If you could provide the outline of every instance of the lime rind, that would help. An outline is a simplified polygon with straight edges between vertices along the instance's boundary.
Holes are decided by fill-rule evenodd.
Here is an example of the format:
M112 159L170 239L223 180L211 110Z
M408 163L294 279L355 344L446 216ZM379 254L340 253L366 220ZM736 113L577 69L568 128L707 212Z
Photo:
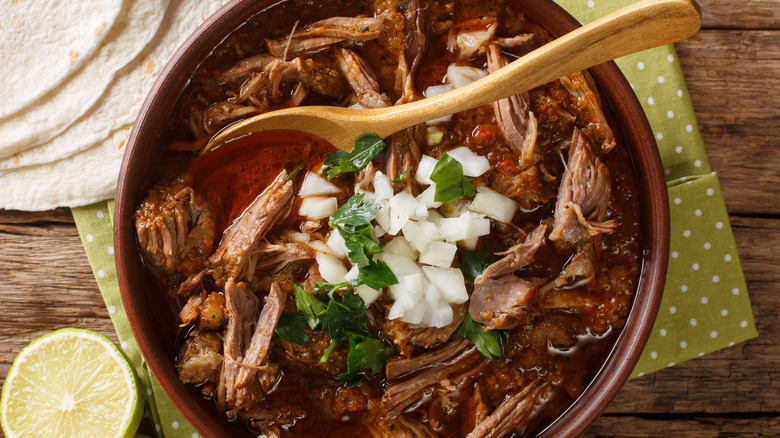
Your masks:
M44 422L47 418L30 416L28 412L13 412L12 415L33 418L36 423L30 427L40 427L32 436L25 432L20 433L11 427L12 421L9 417L9 406L17 401L11 397L15 389L28 389L27 393L32 395L25 402L35 403L34 397L44 390L32 391L30 387L37 377L42 377L45 385L59 388L74 380L80 380L79 385L97 384L104 385L97 370L105 369L112 364L103 362L87 364L93 369L76 369L77 374L35 375L41 366L51 368L52 363L45 360L41 364L33 363L28 367L26 362L39 360L48 353L47 348L52 341L59 343L55 348L83 347L78 352L79 356L98 355L91 360L111 360L119 369L121 382L116 379L112 382L117 391L125 390L130 399L121 401L123 408L121 424L112 428L116 433L104 435L117 438L133 437L140 423L143 412L143 405L138 378L124 353L108 338L100 334L88 330L73 328L64 328L50 333L35 340L23 349L14 361L4 383L0 397L0 424L7 438L34 436L53 436L57 435ZM87 428L91 425L86 421L70 426ZM67 407L73 401L66 398L60 405ZM82 436L96 436L94 430ZM78 362L83 357L78 357L72 363ZM66 340L74 345L63 344ZM86 346L95 350L90 352ZM94 394L88 394L89 399ZM26 377L25 372L31 373Z

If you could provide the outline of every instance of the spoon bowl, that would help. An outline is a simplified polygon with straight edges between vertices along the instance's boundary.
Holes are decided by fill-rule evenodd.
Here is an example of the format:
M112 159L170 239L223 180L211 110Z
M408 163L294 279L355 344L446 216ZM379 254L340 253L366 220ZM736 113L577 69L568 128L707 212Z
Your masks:
M235 123L218 132L204 148L204 152L233 139L256 132L281 129L301 131L319 137L341 150L350 151L356 139L364 134L375 133L382 138L423 122L476 107L526 91L576 71L582 70L625 55L688 38L701 28L701 10L694 0L644 0L623 8L589 24L583 26L510 63L492 74L460 88L434 97L400 105L376 109L355 109L325 106L297 107L264 113Z

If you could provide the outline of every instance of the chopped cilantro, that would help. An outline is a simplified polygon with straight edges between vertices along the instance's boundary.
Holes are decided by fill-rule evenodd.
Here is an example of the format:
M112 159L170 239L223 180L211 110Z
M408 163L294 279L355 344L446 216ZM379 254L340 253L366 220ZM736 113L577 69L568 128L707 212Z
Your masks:
M293 284L295 299L298 311L306 317L309 327L313 330L317 329L320 324L318 315L326 309L326 303L316 295L309 294L304 288L296 284Z
M469 252L462 252L462 263L459 268L463 273L465 279L473 282L478 276L482 274L487 267L486 259L489 252L487 248Z
M331 342L328 347L325 351L320 359L319 363L326 363L330 355L338 344L339 342L335 340L331 340Z
M391 182L397 183L401 183L403 182L403 178L411 171L411 168L408 168L399 175L391 180L393 181Z
M336 283L316 282L313 287L315 291L319 291L324 290L328 295L332 295L335 291L343 289L351 285L349 282Z
M380 152L387 146L377 134L366 134L357 139L353 150L349 152L341 151L325 154L323 174L329 179L345 172L356 172L362 169Z
M364 284L376 290L381 290L381 288L390 286L398 283L396 276L385 262L381 261L377 262L371 260L368 265L359 269L358 276L353 285Z
M437 202L447 202L467 197L475 196L475 188L471 182L472 178L463 176L463 168L461 164L444 152L431 173L430 179L436 184L434 199Z
M465 318L455 333L460 336L469 340L476 346L477 350L490 360L502 355L504 348L508 342L509 331L496 329L485 331L482 324L473 321L468 313Z
M303 345L307 344L309 340L308 335L302 331L308 325L308 321L305 316L295 313L282 313L275 330L276 333L282 341Z
M332 340L339 342L345 339L345 332L360 332L367 333L367 316L365 304L360 296L352 293L346 293L340 296L336 294L331 295L330 300L326 309L318 314L317 317L321 324L322 329L326 331Z
M353 381L354 378L360 370L364 370L369 371L371 375L379 374L384 367L388 359L393 353L393 348L381 340L377 338L356 333L349 333L350 350L346 359L347 367L347 371L339 375L337 379L351 383L359 384L360 379Z
M340 233L345 242L345 246L349 249L348 257L350 261L358 265L359 268L367 267L371 262L371 255L382 252L382 245L371 237L371 230L370 226L365 226L353 232L349 232L340 228Z
M329 226L352 231L365 226L370 226L371 221L375 218L377 213L381 207L374 200L370 199L364 201L364 194L359 194L353 196L332 214L329 220Z

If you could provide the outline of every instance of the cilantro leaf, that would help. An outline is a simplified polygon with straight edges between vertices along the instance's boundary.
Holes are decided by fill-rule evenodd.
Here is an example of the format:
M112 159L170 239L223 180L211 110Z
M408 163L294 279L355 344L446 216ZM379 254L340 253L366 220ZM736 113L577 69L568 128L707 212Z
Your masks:
M353 232L349 232L342 230L340 232L344 240L345 245L349 250L348 257L350 261L358 265L359 268L363 268L369 265L371 261L370 255L382 252L383 246L372 238L370 227L366 226Z
M364 284L376 290L399 283L395 275L386 263L382 261L376 262L370 260L368 265L359 269L357 277L353 285L356 286L360 284Z
M332 295L335 291L343 289L351 285L349 282L335 283L319 282L315 282L313 289L317 291L325 290L328 295Z
M468 313L465 318L455 333L460 336L469 340L476 346L477 350L490 360L493 360L495 356L501 356L505 347L508 342L509 331L496 329L487 331L483 330L483 325L473 321Z
M486 261L489 250L486 248L484 249L462 253L462 263L459 268L463 273L465 279L472 282L480 275L484 272L488 265Z
M392 179L392 182L397 183L401 183L403 182L403 178L411 171L411 168L408 168L396 177Z
M390 356L393 354L393 348L380 339L355 333L350 333L350 350L347 357L347 371L337 376L340 381L350 381L357 375L358 371L363 370L369 371L373 375L381 372ZM358 379L355 383L359 383Z
M291 313L282 313L275 330L276 333L282 341L289 342L301 345L306 345L309 340L308 335L302 331L308 324L307 318L303 315Z
M295 299L298 311L306 317L309 327L314 331L320 324L318 315L326 309L326 303L321 300L318 296L307 293L305 289L297 284L293 284Z
M375 218L377 213L381 207L372 199L364 200L364 194L359 194L353 196L332 214L329 220L329 226L350 231L366 226L370 226L371 221Z
M338 342L345 339L345 332L359 332L368 333L366 307L361 297L352 293L346 293L338 299L338 295L332 295L328 304L324 311L320 312L317 316L323 330L327 332L331 339Z
M437 202L447 202L467 197L475 196L475 188L471 182L472 178L463 176L463 169L462 164L445 153L439 159L432 172L430 178L436 185L434 199Z
M356 172L362 169L380 152L387 146L377 134L366 134L356 140L353 150L349 152L341 151L325 154L323 174L329 179L346 172Z

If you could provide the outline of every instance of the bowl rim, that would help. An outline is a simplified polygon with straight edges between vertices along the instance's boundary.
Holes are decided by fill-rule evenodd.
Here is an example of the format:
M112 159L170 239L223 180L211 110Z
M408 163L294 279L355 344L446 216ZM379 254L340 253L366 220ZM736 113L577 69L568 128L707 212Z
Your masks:
M207 19L179 48L158 77L144 102L128 139L117 186L113 229L117 276L122 300L134 336L151 373L182 415L205 437L234 432L235 425L213 421L218 410L204 411L202 404L192 403L191 394L180 381L170 358L156 354L161 344L148 334L154 323L148 310L149 304L142 294L132 293L139 288L138 270L140 263L135 235L134 212L145 169L159 140L159 129L168 117L175 101L188 82L190 74L207 55L231 32L253 15L275 5L275 0L248 1L232 0ZM637 97L615 63L609 62L589 69L599 85L620 124L630 152L640 196L643 243L642 269L630 312L625 325L600 368L580 396L550 424L538 433L538 437L579 436L601 415L631 374L651 333L661 300L668 262L670 225L668 197L661 159L652 130ZM543 26L554 35L559 36L580 26L579 22L551 0L523 0L521 8L538 23L542 17L555 17L557 21L548 21Z

